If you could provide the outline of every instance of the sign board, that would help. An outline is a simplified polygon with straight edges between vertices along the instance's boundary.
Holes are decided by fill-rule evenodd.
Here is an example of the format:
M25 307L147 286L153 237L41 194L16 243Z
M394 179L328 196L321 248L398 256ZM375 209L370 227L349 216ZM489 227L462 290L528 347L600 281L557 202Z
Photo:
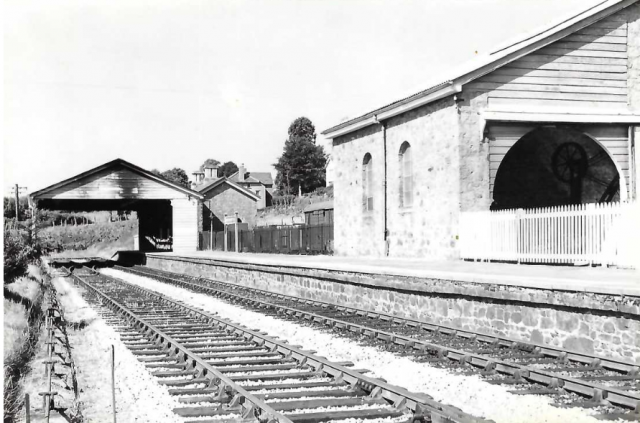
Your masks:
M237 223L237 220L235 216L225 216L224 219L224 224L227 225L233 224Z

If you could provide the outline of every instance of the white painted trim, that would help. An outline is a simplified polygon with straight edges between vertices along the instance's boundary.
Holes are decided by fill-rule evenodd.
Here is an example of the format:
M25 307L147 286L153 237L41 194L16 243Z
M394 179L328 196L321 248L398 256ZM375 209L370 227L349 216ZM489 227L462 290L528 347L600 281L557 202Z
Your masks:
M356 122L352 124L328 133L324 134L325 137L329 139L333 139L337 137L371 125L376 123L375 117L370 117L368 119Z
M463 88L459 85L451 85L442 88L430 94L407 103L401 104L394 108L390 109L364 120L355 122L352 124L324 134L325 137L329 139L333 139L340 136L377 123L382 120L384 120L401 114L426 104L461 92Z
M612 123L635 124L640 124L640 115L627 113L594 113L565 112L551 113L547 112L545 113L529 112L525 111L521 112L513 111L497 111L483 110L480 115L487 121L522 122L555 122L578 123Z
M384 120L401 114L426 104L461 92L462 90L462 86L457 84L445 87L426 96L420 98L387 111L379 113L376 116L378 120Z

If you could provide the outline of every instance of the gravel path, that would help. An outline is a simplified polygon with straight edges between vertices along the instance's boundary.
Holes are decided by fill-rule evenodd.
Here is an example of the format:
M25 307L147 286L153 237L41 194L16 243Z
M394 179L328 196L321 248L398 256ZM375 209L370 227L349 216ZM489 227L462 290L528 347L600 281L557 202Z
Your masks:
M109 364L111 345L115 345L115 366L117 419L121 422L133 422L166 423L184 421L172 412L173 407L182 406L169 395L166 388L158 385L155 379L125 346L120 341L118 334L99 317L95 310L90 307L75 288L64 278L57 278L52 281L59 293L59 301L64 310L67 321L71 323L83 323L88 324L81 330L68 330L69 339L77 369L78 386L82 391L79 397L83 414L87 422L103 422L112 421L111 389L111 368Z
M111 269L102 269L103 274L110 275L161 293L188 304L199 307L252 328L258 328L267 332L271 335L280 337L295 345L301 345L306 349L316 350L318 354L334 361L352 361L356 368L364 368L372 370L371 376L383 378L392 384L402 386L412 391L427 393L437 400L460 408L468 413L493 420L497 423L528 423L532 422L561 423L595 423L600 422L583 409L560 409L551 405L551 398L542 396L510 394L505 386L491 385L482 381L479 376L466 376L452 373L446 370L415 362L375 348L362 345L348 339L292 322L281 320L232 305L211 297L135 275Z

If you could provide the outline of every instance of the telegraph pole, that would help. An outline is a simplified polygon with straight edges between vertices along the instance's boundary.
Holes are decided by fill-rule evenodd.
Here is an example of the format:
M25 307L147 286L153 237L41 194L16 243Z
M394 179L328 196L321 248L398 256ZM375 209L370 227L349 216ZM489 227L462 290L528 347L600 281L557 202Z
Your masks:
M19 195L21 190L27 190L27 187L20 187L19 184L15 184L13 190L14 190L15 198L16 218L16 222L19 221Z

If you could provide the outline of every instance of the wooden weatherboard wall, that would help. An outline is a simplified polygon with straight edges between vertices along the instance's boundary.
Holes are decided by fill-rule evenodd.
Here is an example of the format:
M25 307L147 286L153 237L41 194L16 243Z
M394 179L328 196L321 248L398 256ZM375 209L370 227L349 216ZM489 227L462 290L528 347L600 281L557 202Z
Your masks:
M198 244L198 201L193 199L177 199L171 201L173 209L172 217L173 235L173 252L196 251Z
M469 88L488 91L488 106L493 109L502 108L542 107L623 109L627 107L628 100L627 83L627 28L626 15L617 13L547 46L510 63L470 83Z
M629 154L628 125L573 125L575 129L584 133L598 142L609 154L621 173L621 186L626 186L629 180ZM506 154L513 145L529 132L540 126L540 124L532 123L513 124L505 123L492 123L488 126L490 181L490 191L492 195L497 172Z
M40 195L39 198L62 199L162 199L185 198L184 194L168 186L145 177L123 166L108 168Z

